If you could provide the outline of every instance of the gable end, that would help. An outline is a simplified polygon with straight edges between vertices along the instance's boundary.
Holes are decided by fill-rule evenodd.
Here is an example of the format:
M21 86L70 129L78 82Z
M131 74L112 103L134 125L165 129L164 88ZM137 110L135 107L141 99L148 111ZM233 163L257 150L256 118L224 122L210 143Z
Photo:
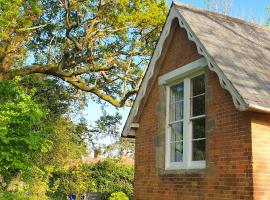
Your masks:
M169 36L172 30L172 24L175 20L179 21L176 23L182 28L186 30L189 40L195 43L199 55L201 55L205 58L207 65L210 70L215 72L218 76L221 87L225 89L229 92L232 97L234 105L238 110L243 111L250 109L259 111L270 112L270 109L266 110L267 109L263 107L253 106L246 103L246 102L232 84L215 62L204 46L190 27L185 19L177 9L175 4L171 8L164 27L157 45L148 67L133 106L130 112L122 133L123 137L130 136L135 137L134 127L131 127L131 124L135 122L140 116L140 111L144 106L142 102L148 96L148 92L151 87L152 83L151 82L157 70L156 67L157 63L161 56L162 51ZM132 133L132 135L129 134Z

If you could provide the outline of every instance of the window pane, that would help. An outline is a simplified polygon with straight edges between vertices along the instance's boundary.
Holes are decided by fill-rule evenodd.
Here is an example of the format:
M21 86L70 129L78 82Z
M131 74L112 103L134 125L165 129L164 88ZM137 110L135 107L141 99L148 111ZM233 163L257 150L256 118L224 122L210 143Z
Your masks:
M172 124L171 127L171 140L169 141L174 142L179 142L183 140L183 122L177 122L179 123Z
M200 96L196 97L195 97L191 99L192 103L192 116L197 116L205 114L205 95Z
M204 75L204 74L191 79L192 85L192 96L194 96L205 93L205 88Z
M193 129L192 131L193 135L193 139L204 138L205 138L205 118L198 118L200 119L196 119L192 120Z
M170 104L170 122L172 122L183 119L183 103L185 102L181 101L178 101L178 102Z
M205 160L205 142L206 140L204 139L202 140L195 141L191 142L193 143L193 150L192 152L193 156L192 160L195 161Z
M177 142L175 143L171 143L170 159L170 162L182 162L183 160L183 142Z
M182 83L179 84L171 87L171 89L170 102L173 103L177 102L178 101L183 100L184 84Z

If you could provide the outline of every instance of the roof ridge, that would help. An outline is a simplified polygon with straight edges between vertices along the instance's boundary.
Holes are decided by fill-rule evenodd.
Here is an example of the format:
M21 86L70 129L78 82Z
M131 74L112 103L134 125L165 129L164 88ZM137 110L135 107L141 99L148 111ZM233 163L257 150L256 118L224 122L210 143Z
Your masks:
M212 11L210 11L193 6L192 6L182 3L174 1L173 1L172 5L186 9L195 11L200 12L207 15L213 16L217 16L224 19L228 21L231 21L243 24L248 25L252 27L265 30L270 31L270 28L266 26L261 25L251 22L249 22L245 20L238 18L227 15Z

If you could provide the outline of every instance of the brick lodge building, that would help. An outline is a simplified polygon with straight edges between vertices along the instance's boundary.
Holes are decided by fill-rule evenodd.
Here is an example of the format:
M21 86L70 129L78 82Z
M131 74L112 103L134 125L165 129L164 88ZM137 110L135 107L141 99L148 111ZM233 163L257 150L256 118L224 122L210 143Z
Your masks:
M169 13L158 43L122 133L123 137L132 137L136 139L135 158L135 200L263 200L270 200L270 29L238 19L215 13L206 11L178 3L173 3Z

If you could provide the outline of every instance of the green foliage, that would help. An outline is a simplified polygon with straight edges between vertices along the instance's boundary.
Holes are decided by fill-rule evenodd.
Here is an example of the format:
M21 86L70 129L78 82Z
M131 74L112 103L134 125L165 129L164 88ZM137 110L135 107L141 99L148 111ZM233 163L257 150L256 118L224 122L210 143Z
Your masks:
M0 180L0 195L5 196L2 198L11 198L16 199L16 195L22 197L24 193L31 200L47 199L46 193L54 190L49 188L48 182L52 172L61 169L72 159L79 159L82 155L87 154L87 150L86 143L82 140L83 133L77 125L69 119L70 108L76 101L71 92L67 91L63 86L57 84L54 79L40 79L41 77L32 76L14 80L0 82Z
M13 176L9 181L6 187L1 187L1 185L3 185L7 183L0 180L0 196L0 200L3 199L12 199L31 200L40 200L40 199L44 200L48 199L46 195L46 194L49 189L48 183L50 175L50 169L45 169L41 170L41 169L35 166L33 166L29 168L29 172L27 173L27 177L22 177L21 174L17 174L17 176Z
M0 193L0 200L30 200L29 196L28 196L23 192L13 192L15 193L7 192L3 192L5 193Z
M21 79L20 84L27 90L34 90L36 91L34 95L35 100L39 103L45 106L49 111L49 115L54 117L61 116L59 115L67 114L71 112L71 106L73 110L80 109L85 105L85 99L82 94L82 98L76 97L76 94L81 94L78 91L73 88L70 88L62 84L59 80L38 75L30 75L32 76L27 76ZM53 118L51 121L54 122Z
M114 192L114 194L113 192L109 198L109 200L129 200L129 199L126 195L125 193L121 192Z
M0 0L0 13L1 11L0 20L0 40L5 40L11 37L10 36L9 34L13 31L15 27L21 27L28 28L32 26L34 18L35 18L41 13L41 9L39 5L38 6L39 1L37 0L30 0L26 1L16 0L12 0L8 1L4 0ZM19 31L17 29L17 35Z
M72 167L63 171L55 173L51 181L51 187L57 187L56 192L51 197L60 199L65 196L71 193L75 193L81 195L87 192L101 192L104 199L108 199L111 194L116 191L120 191L125 193L130 198L132 198L133 190L133 166L122 163L120 160L111 160L109 159L104 161L95 163L84 164L80 164Z
M30 32L26 30L35 25L35 21L42 12L41 8L39 4L39 0L29 0L25 1L19 0L0 0L0 44L1 42L0 49L0 70L3 61L8 65L12 64L15 68L23 63L27 53L27 49L23 47L18 48L13 42L18 44L22 44L29 41ZM13 44L8 45L11 40ZM11 54L7 57L5 57L6 54ZM13 53L10 52L16 52L16 55ZM7 67L2 66L3 69Z
M103 110L103 114L95 121L94 125L91 125L88 129L88 126L85 127L86 139L90 145L91 149L94 153L94 157L98 157L102 154L103 155L105 155L107 146L108 148L108 141L115 141L120 137L119 130L120 125L122 117L118 112L114 115L112 115L108 114L105 110Z
M40 73L53 76L58 79L67 82L80 90L92 93L104 100L116 106L123 106L127 100L133 96L138 90L144 69L148 62L159 37L160 32L166 17L168 8L165 0L95 0L85 0L81 1L73 0L31 0L27 1L17 0L0 0L0 43L0 80L13 78L17 76L24 76L35 73Z
M38 158L39 167L44 166L53 166L55 170L63 168L63 166L67 165L72 159L80 159L84 155L88 155L87 145L82 138L83 133L79 129L80 127L72 122L68 119L61 116L57 118L53 118L55 121L51 125L53 129L49 137L52 142L51 150L44 154L40 154Z
M92 124L88 127L89 126L80 126L84 128L85 135L85 139L90 145L91 151L93 151L95 158L101 156L109 158L133 157L134 145L129 139L125 139L121 138L120 132L120 128L122 116L117 112L113 115L107 113L103 107L103 114L96 120L94 124Z
M16 79L12 81L1 81L0 84L0 174L5 174L9 172L17 172L21 170L26 171L33 163L34 158L40 153L48 152L51 145L50 141L47 137L48 129L43 121L46 121L47 110L39 104L33 100L34 90L30 90L28 94L19 84L19 80Z

